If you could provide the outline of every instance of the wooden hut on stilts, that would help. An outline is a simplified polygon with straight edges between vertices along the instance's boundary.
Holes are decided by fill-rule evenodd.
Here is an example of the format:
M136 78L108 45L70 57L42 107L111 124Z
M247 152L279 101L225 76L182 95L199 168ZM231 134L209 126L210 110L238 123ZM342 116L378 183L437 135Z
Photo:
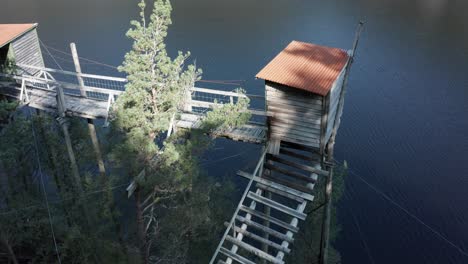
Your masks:
M240 170L237 174L250 180L235 212L229 223L225 223L227 228L210 262L223 264L240 263L268 263L283 264L285 256L291 252L290 244L294 242L294 235L299 232L298 223L307 217L305 211L306 205L314 200L313 191L320 179L323 178L325 198L321 230L319 263L327 263L329 238L333 169L333 147L343 108L346 82L362 27L360 22L353 47L350 51L303 42L293 41L260 71L255 77L265 80L266 111L268 132L266 146L252 174Z

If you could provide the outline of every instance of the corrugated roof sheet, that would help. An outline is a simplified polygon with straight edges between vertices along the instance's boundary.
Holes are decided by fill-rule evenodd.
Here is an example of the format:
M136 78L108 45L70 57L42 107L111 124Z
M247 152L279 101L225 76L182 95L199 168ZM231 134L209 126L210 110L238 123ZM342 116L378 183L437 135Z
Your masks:
M37 24L0 24L0 47L2 47L7 44L9 43L21 35L27 32L33 28L37 26Z
M345 65L349 57L346 51L337 48L327 47L309 43L293 41L281 52L256 75L256 77L262 79L278 83L292 87L312 92L324 96L330 91L334 82L337 78Z

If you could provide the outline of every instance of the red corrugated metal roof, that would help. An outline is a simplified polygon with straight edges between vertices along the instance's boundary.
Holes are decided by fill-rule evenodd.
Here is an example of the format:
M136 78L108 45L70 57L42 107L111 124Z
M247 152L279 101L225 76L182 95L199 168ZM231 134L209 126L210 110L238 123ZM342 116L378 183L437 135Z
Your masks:
M345 65L349 57L345 50L336 48L321 46L315 44L293 41L256 75L256 77L262 79L274 82L319 94L325 96L330 90L334 82L337 78Z
M16 38L37 26L37 24L0 24L0 47L1 47L7 44Z

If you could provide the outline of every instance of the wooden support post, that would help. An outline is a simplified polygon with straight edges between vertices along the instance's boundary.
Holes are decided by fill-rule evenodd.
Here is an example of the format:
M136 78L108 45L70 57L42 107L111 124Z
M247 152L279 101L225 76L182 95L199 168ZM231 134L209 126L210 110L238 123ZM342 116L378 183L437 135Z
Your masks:
M333 163L333 155L335 140L338 128L340 124L341 116L343 111L345 91L349 74L359 40L362 29L364 23L360 21L357 28L353 45L348 63L346 67L344 79L342 84L338 108L335 118L334 123L333 129L330 138L327 149L327 156L326 161L329 163ZM326 204L325 211L323 216L322 229L322 235L320 253L320 264L328 264L328 255L329 243L332 200L333 171L333 169L330 169L329 177L327 177L327 181L325 189L325 200Z
M74 63L76 72L77 74L78 83L80 88L80 92L81 96L86 97L87 97L86 91L83 89L81 88L85 86L84 83L84 81L81 75L82 73L78 55L75 43L70 43L70 46Z
M270 217L271 213L271 208L265 205L264 212L267 217ZM269 245L265 243L263 244L262 245L262 251L268 253ZM268 191L265 191L265 196L269 199L271 200L272 198L272 193ZM268 228L270 228L270 223L269 221L265 219L263 225L264 226ZM265 240L269 240L269 234L265 232L263 237ZM266 260L262 260L262 263L266 264L267 262Z
M57 101L57 107L59 116L57 120L62 129L69 158L72 172L73 179L80 199L80 204L82 205L84 214L87 222L88 228L91 226L91 219L89 215L86 203L84 201L83 190L80 176L78 167L73 149L69 132L68 124L66 118L66 105L63 88L59 84L56 89L57 93L56 97Z
M106 174L105 169L104 163L101 152L97 135L94 123L92 119L87 119L88 125L89 134L91 138L98 165L100 175L104 178Z
M106 173L104 163L101 152L98 139L96 132L95 126L93 120L88 118L87 120L89 133L92 143L95 155L97 160L99 171L101 177L105 177ZM80 89L80 93L82 97L87 97L86 91L83 89L85 85L82 76L81 68L77 51L75 43L70 43L70 46L77 75L77 77ZM108 96L113 96L112 94Z
M74 152L73 150L70 136L67 122L64 118L60 118L59 120L59 124L60 124L64 135L65 141L66 146L71 166L72 174L74 178L75 182L75 184L79 192L82 193L82 189L81 180Z
M82 193L82 189L81 180L74 152L73 150L67 122L66 121L66 106L64 94L63 89L59 84L57 87L57 107L59 114L58 121L62 129L64 136L66 146L72 170L72 174L74 178L75 184L80 194Z

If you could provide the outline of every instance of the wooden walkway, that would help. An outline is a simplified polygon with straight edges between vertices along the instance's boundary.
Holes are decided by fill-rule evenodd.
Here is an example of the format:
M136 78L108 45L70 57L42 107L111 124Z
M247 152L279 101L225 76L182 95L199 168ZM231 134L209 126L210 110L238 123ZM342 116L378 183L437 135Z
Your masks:
M227 228L210 264L241 263L252 264L264 261L268 263L283 264L283 259L291 250L290 246L294 241L294 235L299 232L298 222L305 220L307 216L304 212L308 202L312 202L314 198L313 193L315 184L319 177L327 177L330 173L320 169L321 157L316 154L316 149L293 143L280 142L270 142L252 174L240 170L237 174L250 180L245 192L230 222L225 224ZM303 165L304 161L314 166Z
M66 114L70 116L75 116L92 119L104 119L108 117L108 102L106 101L81 97L80 95L76 95L65 93L66 109ZM25 104L33 108L49 112L57 112L57 106L56 91L52 89L51 90L45 89L36 88L27 90L29 99ZM19 101L21 96L21 88L19 84L13 83L4 83L0 83L0 94Z
M33 108L49 112L57 112L57 92L59 88L63 91L66 110L65 113L69 116L74 116L91 119L108 119L110 105L115 101L116 97L122 93L127 80L122 78L79 73L47 68L24 65L18 66L27 69L31 68L40 72L40 76L24 76L5 74L0 73L0 77L13 80L8 82L0 82L0 94L9 97ZM246 95L234 92L194 87L190 91L184 107L187 111L180 113L180 119L175 121L175 128L198 129L205 112L223 103L234 102L241 97L247 97ZM216 137L223 137L238 141L260 144L266 142L267 134L267 128L265 122L251 122L241 127L216 131L210 134ZM266 116L266 112L259 110L250 110L254 116ZM55 80L52 74L66 78L67 82ZM78 79L84 80L81 84L69 82ZM202 113L192 111L192 108L203 109ZM265 98L260 96L263 101ZM85 94L88 96L79 96Z
M250 122L241 127L230 129L219 130L212 133L212 136L228 138L236 141L240 141L245 142L258 144L266 142L267 129L266 125L261 124L252 122ZM190 112L192 113L182 113L180 116L180 120L176 120L175 126L178 128L192 129L196 129L200 126L203 115L201 114Z

